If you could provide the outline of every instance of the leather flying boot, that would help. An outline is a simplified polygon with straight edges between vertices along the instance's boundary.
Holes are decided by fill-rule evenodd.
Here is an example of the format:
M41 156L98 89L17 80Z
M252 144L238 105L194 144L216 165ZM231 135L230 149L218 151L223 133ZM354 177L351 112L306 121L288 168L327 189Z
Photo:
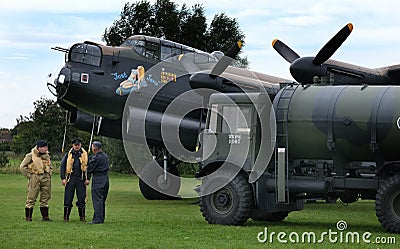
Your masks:
M80 217L80 221L85 222L86 222L85 215L85 207L78 207L79 217Z
M33 208L25 208L25 217L27 222L32 222L32 218Z
M70 211L71 213L71 208L69 207L64 207L64 221L67 222L69 221Z
M49 217L48 211L49 213L49 208L47 207L40 207L40 209L42 216L42 221L48 222L52 222L52 221Z

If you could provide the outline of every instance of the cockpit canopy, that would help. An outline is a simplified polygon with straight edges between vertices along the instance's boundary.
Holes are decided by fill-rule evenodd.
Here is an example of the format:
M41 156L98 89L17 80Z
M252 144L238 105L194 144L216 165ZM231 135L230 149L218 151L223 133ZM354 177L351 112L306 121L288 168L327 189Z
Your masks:
M141 35L135 35L128 38L125 42L121 44L121 47L131 47L137 53L145 57L161 61L182 54L193 53L195 57L195 63L215 63L219 60L213 55L175 42L167 40Z

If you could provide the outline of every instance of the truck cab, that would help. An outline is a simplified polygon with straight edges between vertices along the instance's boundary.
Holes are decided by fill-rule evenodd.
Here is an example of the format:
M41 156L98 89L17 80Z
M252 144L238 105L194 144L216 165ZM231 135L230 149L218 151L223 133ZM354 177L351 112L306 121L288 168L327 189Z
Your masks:
M271 174L275 169L275 144L276 132L274 112L268 95L263 93L233 93L227 94L217 93L211 95L209 101L209 109L205 128L202 138L203 157L200 163L200 170L197 175L203 182L200 188L200 204L203 215L209 223L232 225L241 225L250 217L256 220L273 221L283 220L290 211L301 210L304 205L304 201L294 199L285 203L277 202L277 191L266 192L266 185L267 181L275 185L275 175Z
M207 166L225 162L236 166L243 169L244 171L249 172L254 164L256 154L260 141L256 139L258 130L256 125L259 125L257 111L251 100L256 100L261 97L257 94L248 95L240 93L234 93L230 94L215 94L211 95L209 103L209 110L206 123L206 127L203 138L203 159L201 164L202 174L207 174Z

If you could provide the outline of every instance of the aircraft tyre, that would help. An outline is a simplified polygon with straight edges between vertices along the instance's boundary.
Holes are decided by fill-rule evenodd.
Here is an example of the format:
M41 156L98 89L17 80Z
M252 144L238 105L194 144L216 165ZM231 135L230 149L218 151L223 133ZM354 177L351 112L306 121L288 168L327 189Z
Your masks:
M332 204L336 203L338 198L335 193L328 193L325 199L325 202L331 204Z
M164 172L162 166L161 168L159 163L151 162L145 166L145 167L141 172L139 182L139 188L142 194L146 199L151 200L169 200L180 199L177 195L180 189L181 183L180 178L172 177L168 174L165 182L164 177ZM176 166L170 166L168 172L178 177L180 176Z
M400 233L400 175L396 175L387 179L379 188L377 192L375 204L377 204L375 208L378 219L383 227L388 231L392 233Z
M347 190L347 191L340 193L338 193L338 196L343 203L347 203L347 204L356 202L359 198L359 193L356 191Z
M245 174L240 173L232 179L228 184L216 191L210 194L200 197L200 209L204 218L211 224L236 225L242 225L247 221L253 208L253 197L251 185L248 182ZM229 173L221 172L220 175L207 179L205 181L202 186L202 189L212 187L214 182L216 183L221 181L221 178L229 177Z

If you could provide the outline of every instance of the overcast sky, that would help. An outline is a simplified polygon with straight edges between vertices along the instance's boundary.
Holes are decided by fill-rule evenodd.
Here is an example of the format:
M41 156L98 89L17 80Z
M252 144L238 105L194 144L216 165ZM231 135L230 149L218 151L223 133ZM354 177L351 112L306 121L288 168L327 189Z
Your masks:
M184 2L189 6L202 2L206 10L207 20L211 21L214 15L225 11L230 17L235 17L246 36L244 54L248 56L252 70L290 79L289 64L272 49L271 43L274 38L278 38L287 44L301 56L312 56L341 28L350 21L355 26L352 34L332 58L372 68L395 64L400 64L400 2L368 0L359 1L297 0L290 1L286 0L275 1L263 0L242 1L224 0L185 0L174 1L181 7ZM2 3L0 13L0 128L13 128L16 124L16 118L21 115L26 116L33 111L33 102L43 96L52 97L46 86L46 79L49 72L57 75L64 62L64 54L50 49L53 45L67 48L74 43L89 40L102 43L101 38L105 28L110 26L118 17L125 1L107 0L71 0L67 1L51 0L15 0Z

